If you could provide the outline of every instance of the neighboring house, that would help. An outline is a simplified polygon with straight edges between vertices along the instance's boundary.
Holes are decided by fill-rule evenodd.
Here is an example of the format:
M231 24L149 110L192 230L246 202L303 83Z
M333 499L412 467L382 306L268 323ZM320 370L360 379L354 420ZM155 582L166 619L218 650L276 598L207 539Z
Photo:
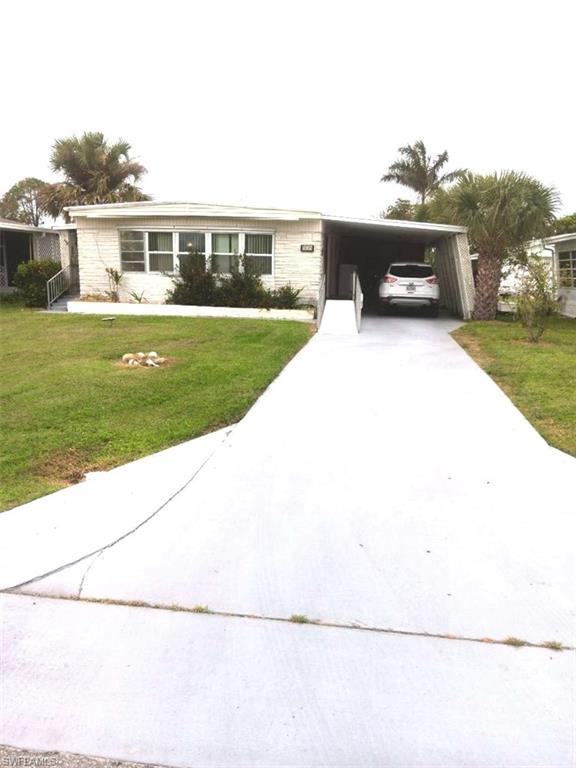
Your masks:
M534 240L527 244L526 251L528 255L542 258L549 266L550 278L553 290L559 301L559 309L560 313L569 317L576 317L576 233L568 233L538 240ZM504 270L500 286L500 292L503 300L500 304L502 309L510 308L506 301L506 297L515 293L518 289L524 270L519 267ZM477 254L472 254L471 259L473 263L477 260Z
M0 292L9 292L14 290L14 277L19 264L31 260L43 260L52 259L61 261L60 237L58 232L48 228L29 225L10 220L0 219Z
M576 317L576 232L549 237L542 243L542 250L549 253L553 250L553 262L558 296L562 313L570 317Z
M435 247L437 269L441 282L443 303L453 313L465 318L470 317L473 304L473 283L466 230L462 227L414 222L329 216L316 212L187 203L137 202L71 207L66 210L77 226L79 286L81 295L106 292L109 288L106 268L115 268L124 274L120 288L121 299L127 300L132 293L143 294L148 302L163 302L181 262L191 250L204 254L208 265L220 274L230 273L240 255L257 268L265 285L274 288L289 284L302 290L301 301L322 306L325 298L345 298L350 294L350 266L355 267L366 296L376 295L378 279L393 260L423 260L426 248Z

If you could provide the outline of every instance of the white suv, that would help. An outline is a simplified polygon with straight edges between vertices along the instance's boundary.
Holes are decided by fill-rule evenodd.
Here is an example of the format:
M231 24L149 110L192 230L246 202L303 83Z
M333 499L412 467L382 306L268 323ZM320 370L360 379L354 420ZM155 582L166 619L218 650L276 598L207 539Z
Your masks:
M379 304L383 312L393 306L423 307L429 309L431 315L437 317L439 309L439 283L432 267L424 263L397 262L390 265L385 276L379 282Z

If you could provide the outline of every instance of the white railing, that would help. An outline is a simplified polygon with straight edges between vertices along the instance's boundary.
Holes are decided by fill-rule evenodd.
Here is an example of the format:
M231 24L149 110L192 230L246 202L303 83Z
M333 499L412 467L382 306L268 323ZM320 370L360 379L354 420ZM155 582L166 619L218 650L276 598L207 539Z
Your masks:
M47 308L50 309L53 303L64 293L70 288L70 269L69 265L62 269L47 281Z
M352 296L355 308L356 322L357 330L360 331L362 309L363 307L363 295L358 274L355 270L352 275Z
M326 301L326 276L324 273L321 278L319 289L317 306L316 319L317 327L320 327Z

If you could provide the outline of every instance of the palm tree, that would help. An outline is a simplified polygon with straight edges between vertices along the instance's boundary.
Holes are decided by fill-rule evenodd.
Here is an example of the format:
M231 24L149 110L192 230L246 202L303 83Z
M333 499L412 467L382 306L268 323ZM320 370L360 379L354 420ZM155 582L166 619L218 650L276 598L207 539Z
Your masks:
M447 151L443 152L434 159L426 153L426 148L422 140L417 140L414 145L408 145L399 148L400 158L390 165L387 173L382 176L381 182L394 182L413 189L419 196L421 204L425 204L428 197L444 185L448 184L458 179L466 172L463 168L441 175L441 171L449 159Z
M493 320L496 316L502 266L506 257L521 254L526 243L532 239L544 236L554 220L554 213L560 202L557 192L524 173L507 171L484 176L468 173L451 189L440 194L434 200L432 206L440 204L444 214L435 218L467 226L471 245L478 253L478 265L475 300L474 320Z
M130 144L122 140L110 145L101 132L88 132L79 137L74 136L56 141L52 148L51 166L54 171L64 173L65 181L48 185L44 198L45 206L52 217L62 215L64 206L137 201L151 199L136 184L146 172L146 168L129 158Z

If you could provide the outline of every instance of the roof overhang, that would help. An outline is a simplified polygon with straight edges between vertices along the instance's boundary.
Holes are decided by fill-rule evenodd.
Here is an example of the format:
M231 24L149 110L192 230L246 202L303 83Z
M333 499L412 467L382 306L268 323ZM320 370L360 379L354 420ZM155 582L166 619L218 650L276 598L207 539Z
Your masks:
M80 206L70 206L65 209L72 218L126 218L149 217L179 217L218 218L249 218L261 220L273 220L296 221L306 219L321 219L321 214L317 212L269 208L259 208L247 206L236 206L204 203L164 202L146 201L140 202Z
M5 219L0 219L0 230L9 231L14 231L28 233L49 233L56 234L52 228L44 227L39 227Z
M555 244L562 243L567 241L576 240L576 232L572 233L567 233L546 238L545 241L546 243Z
M146 201L136 202L78 206L70 206L65 209L72 219L123 219L167 217L183 218L190 217L202 218L245 219L280 221L321 220L342 232L360 235L370 235L389 240L396 239L431 244L447 236L467 232L465 227L432 223L373 218L357 218L329 215L314 211L215 204L210 203L169 202Z

